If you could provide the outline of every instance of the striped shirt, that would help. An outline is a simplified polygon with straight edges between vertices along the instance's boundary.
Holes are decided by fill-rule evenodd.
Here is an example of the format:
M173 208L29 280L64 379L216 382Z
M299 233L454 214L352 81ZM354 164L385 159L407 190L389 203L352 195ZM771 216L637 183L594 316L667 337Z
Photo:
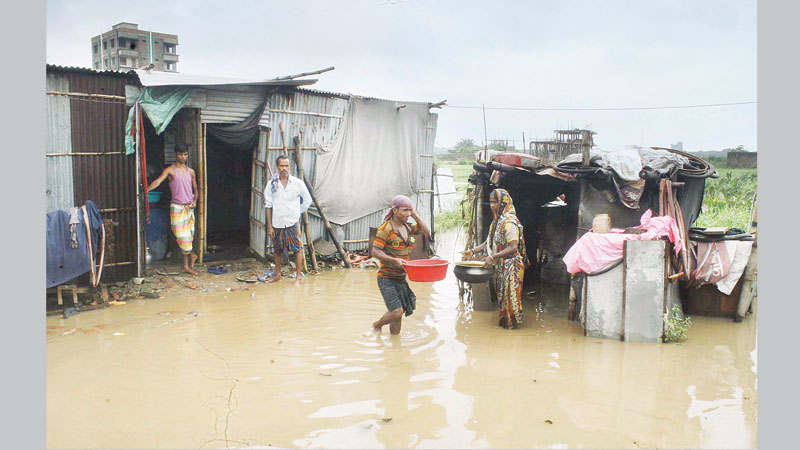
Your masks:
M377 231L376 236L373 242L373 247L380 249L389 256L409 260L410 253L414 243L414 239L413 235L419 232L419 224L412 225L406 224L409 239L405 240L393 228L392 220L388 219L381 224ZM381 260L378 276L385 278L405 279L406 273L404 268L399 268L392 264L387 264Z

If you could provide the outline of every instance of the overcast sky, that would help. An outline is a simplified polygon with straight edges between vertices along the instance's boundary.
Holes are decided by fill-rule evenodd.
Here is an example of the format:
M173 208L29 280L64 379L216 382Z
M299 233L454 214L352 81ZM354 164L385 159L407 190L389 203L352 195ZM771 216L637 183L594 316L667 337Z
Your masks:
M222 2L199 0L116 2L93 0L46 1L46 61L51 64L91 67L90 38L122 21L137 23L140 29L179 35L179 72L247 78L269 78L335 66L335 70L318 76L316 89L401 100L438 102L446 99L450 106L439 110L437 146L452 146L463 137L484 141L483 111L462 106L485 107L488 139L511 139L519 147L523 137L547 139L555 128L588 127L597 132L596 145L605 148L634 145L668 146L682 140L687 151L714 150L741 145L750 150L757 150L757 105L626 111L533 111L490 109L495 108L603 108L664 107L757 101L757 54L756 1L717 0L623 1L575 0L552 1L308 0Z

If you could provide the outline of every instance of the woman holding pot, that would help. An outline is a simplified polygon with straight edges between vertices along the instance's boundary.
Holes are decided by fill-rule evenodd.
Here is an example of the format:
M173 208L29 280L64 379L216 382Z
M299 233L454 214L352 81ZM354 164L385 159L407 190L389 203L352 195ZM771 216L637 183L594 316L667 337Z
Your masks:
M495 286L500 305L499 318L499 325L509 329L513 329L523 322L522 306L521 302L524 273L525 268L528 264L523 234L523 228L518 218L510 195L506 190L497 188L490 193L489 202L493 218L486 241L480 245L464 252L464 257L470 260L475 253L486 251L486 255L483 260L485 267L495 266Z

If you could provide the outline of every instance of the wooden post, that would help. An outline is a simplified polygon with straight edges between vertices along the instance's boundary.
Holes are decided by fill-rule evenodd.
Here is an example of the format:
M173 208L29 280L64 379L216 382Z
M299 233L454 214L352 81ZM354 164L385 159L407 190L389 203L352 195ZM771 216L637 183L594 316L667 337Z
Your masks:
M302 214L302 218L306 236L307 247L308 247L311 260L314 271L318 271L318 266L313 245L307 212L305 210ZM305 181L305 175L302 163L301 146L301 141L300 137L296 136L292 139L294 140L295 154L295 159L297 166L298 173L301 179Z
M342 246L338 239L333 232L332 228L319 203L311 184L303 172L303 180L306 185L323 222L338 252L343 260L344 266L351 269L351 265L347 257L347 255L344 251Z
M282 146L284 154L284 156L288 156L288 152L286 144L285 137L284 127L282 122L280 122L279 125L280 130L281 134Z

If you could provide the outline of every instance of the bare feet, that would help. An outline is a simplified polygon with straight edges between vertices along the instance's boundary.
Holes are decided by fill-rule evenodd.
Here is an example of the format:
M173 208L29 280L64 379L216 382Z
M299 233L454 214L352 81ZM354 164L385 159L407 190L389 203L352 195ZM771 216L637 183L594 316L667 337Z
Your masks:
M190 256L190 263L189 267L193 270L195 265L196 260L198 259L198 255L193 253Z
M298 278L294 281L293 285L296 287L300 286L301 279L299 278Z
M374 333L379 334L382 332L382 326L378 325L379 323L379 321L373 322L372 329Z
M184 266L182 270L182 272L187 273L192 275L196 275L197 273L189 267L185 266Z
M278 281L282 279L282 277L281 275L277 275L266 279L266 282L274 282Z

